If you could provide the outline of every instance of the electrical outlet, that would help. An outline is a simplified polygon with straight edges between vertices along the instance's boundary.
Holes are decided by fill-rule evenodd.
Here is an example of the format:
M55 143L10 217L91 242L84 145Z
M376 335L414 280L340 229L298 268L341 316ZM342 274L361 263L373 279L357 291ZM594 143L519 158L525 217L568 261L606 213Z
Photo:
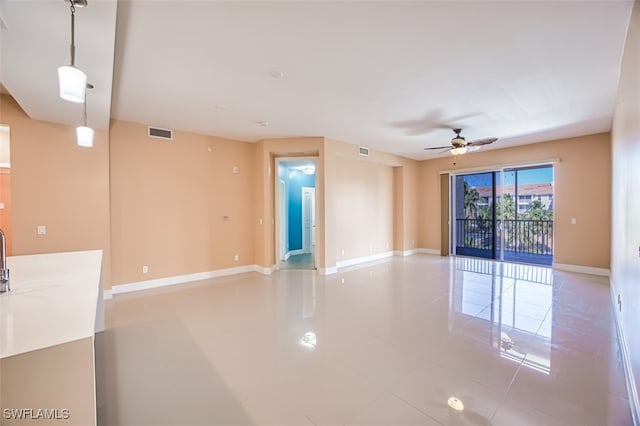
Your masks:
M44 236L42 235L46 235L46 226L42 225L38 225L40 226L37 226L37 235Z
M622 311L622 307L621 305L622 303L621 296L622 295L618 294L618 301L619 309L620 313Z
M345 251L343 248L341 251L341 255L343 255L344 257Z
M239 255L237 254L235 255L234 256L234 261L237 261L235 262L239 261Z
M143 265L145 266L142 266L142 272L143 274L147 274L149 269L148 270L148 266L147 265Z

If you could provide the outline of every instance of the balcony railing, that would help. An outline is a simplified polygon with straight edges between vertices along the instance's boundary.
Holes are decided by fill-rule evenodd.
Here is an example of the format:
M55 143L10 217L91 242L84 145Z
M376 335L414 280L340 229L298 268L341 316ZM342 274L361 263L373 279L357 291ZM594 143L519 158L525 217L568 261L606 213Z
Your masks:
M500 252L502 241L504 241L505 260L521 260L535 263L550 264L553 256L553 220L498 220L496 230L494 235L493 220L487 219L456 219L456 253L486 257L492 257L494 241L494 237L496 253Z

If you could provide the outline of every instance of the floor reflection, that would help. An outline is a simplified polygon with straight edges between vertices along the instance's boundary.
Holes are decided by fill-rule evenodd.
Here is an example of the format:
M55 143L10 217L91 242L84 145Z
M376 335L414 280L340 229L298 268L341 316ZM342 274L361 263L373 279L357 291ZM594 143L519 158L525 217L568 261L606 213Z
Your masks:
M551 368L551 360L553 284L553 269L528 265L503 263L479 259L457 257L453 263L454 267L451 276L452 309L467 316L474 321L483 323L490 332L486 343L502 357L548 375Z
M324 424L331 425L570 425L593 426L630 424L624 377L620 366L606 278L557 272L547 268L472 259L417 255L346 268L333 275L323 276L314 271L286 270L267 276L251 273L115 297L107 306L107 326L100 353L101 425L300 425ZM448 403L453 396L465 407L459 412Z

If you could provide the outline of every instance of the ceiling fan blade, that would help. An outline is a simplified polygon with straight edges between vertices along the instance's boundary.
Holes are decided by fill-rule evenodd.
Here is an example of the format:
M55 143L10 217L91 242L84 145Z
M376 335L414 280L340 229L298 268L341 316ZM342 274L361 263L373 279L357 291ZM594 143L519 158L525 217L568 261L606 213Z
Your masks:
M498 140L498 138L483 138L485 139L481 139L470 142L467 143L467 146L477 146L490 144Z
M450 147L452 148L443 149L445 150L439 152L438 154L441 154L452 150L454 148Z
M476 112L471 112L454 116L448 115L446 111L440 108L427 111L422 118L395 122L390 123L390 126L394 128L403 129L406 134L410 136L416 136L426 134L437 130L446 129L452 130L456 128L464 127L461 122L465 122L469 119L483 114Z
M424 150L429 150L446 149L444 148L448 149L451 149L451 146L443 146L439 147L434 147L424 148Z

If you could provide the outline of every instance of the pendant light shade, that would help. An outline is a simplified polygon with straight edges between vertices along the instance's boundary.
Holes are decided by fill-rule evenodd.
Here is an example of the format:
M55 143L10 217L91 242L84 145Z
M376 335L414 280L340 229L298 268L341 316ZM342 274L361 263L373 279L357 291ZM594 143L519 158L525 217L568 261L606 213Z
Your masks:
M83 105L83 125L76 128L77 138L77 145L84 147L92 147L93 145L94 130L87 125L87 107L86 96ZM85 84L85 89L93 89L94 87L91 83Z
M92 128L85 126L80 126L76 128L77 134L77 142L79 146L86 147L92 147L93 145L94 130Z
M87 81L87 77L85 73L76 67L70 65L68 66L62 66L58 68L59 85L60 93L59 92L61 98L68 101L78 103L83 103L85 100Z

